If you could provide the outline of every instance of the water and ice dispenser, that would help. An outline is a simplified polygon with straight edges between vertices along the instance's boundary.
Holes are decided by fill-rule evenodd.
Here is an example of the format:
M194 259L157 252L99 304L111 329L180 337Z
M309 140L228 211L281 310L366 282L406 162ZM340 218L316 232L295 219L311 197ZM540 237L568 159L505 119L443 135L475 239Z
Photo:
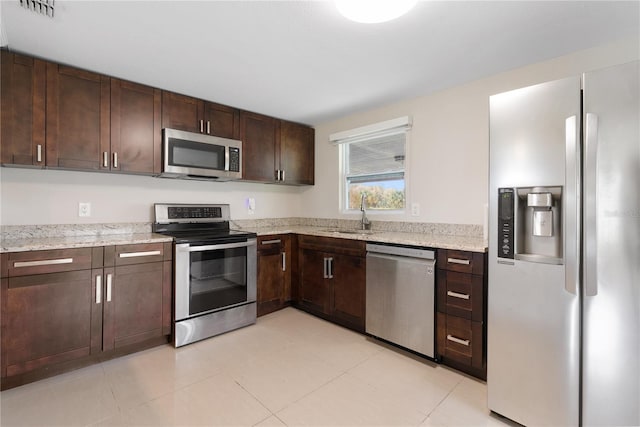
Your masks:
M562 187L558 186L548 187L539 187L500 188L498 200L498 257L553 264L563 264L562 202Z

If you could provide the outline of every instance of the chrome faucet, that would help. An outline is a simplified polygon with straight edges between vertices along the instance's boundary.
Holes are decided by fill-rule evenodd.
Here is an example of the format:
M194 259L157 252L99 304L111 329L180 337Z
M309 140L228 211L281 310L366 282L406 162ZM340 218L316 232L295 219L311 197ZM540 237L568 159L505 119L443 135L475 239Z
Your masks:
M362 212L361 225L361 229L364 230L368 230L371 228L371 224L369 220L366 216L365 203L365 193L362 193L361 198L361 204L360 209Z

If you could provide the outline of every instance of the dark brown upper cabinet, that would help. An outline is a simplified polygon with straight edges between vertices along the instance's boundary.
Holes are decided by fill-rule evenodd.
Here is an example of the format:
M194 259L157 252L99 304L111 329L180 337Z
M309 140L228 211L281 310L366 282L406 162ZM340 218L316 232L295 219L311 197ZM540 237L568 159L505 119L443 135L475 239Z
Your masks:
M43 168L45 164L45 112L46 80L46 65L45 61L1 50L1 84L0 143L0 160L2 164L8 164Z
M234 108L166 91L162 91L162 128L170 128L233 139L239 139L239 111Z
M74 169L95 170L111 169L110 140L110 77L54 63L47 63L46 134L46 167Z
M106 151L110 152L110 170L136 174L156 174L161 172L161 90L118 79L111 78L111 143L109 149L103 146L103 158Z
M241 112L240 119L240 136L243 143L243 180L276 183L295 185L314 185L314 130L310 127L250 112Z

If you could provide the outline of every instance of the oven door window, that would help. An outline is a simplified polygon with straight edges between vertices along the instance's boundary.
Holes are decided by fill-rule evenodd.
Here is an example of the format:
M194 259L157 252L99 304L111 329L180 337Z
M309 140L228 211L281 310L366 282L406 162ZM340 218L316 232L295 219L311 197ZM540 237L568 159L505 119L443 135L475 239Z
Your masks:
M168 163L172 166L178 166L190 168L194 168L218 170L225 170L225 146L188 141L176 138L169 138L169 156Z
M189 314L194 315L244 303L248 301L247 292L247 247L220 249L194 252L190 252L190 291Z

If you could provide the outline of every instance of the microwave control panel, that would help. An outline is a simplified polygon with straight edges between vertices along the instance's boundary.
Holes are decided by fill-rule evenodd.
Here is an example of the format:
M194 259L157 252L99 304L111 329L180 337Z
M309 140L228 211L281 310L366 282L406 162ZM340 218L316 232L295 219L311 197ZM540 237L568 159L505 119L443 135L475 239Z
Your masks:
M514 254L514 188L500 188L498 196L498 252L497 256L500 258L505 258L514 259Z
M229 149L229 171L234 172L240 172L240 152L239 148L231 147Z

